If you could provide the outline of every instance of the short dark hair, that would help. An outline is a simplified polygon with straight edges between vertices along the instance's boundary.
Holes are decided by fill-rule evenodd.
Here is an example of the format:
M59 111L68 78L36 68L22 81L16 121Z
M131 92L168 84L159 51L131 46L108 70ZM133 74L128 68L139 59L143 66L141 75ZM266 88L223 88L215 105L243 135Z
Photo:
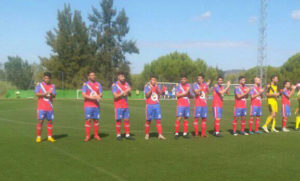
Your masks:
M153 75L152 76L151 74L150 79L154 78L157 79L157 76Z
M272 75L271 78L271 82L275 77L279 77L276 75Z
M47 76L47 77L51 78L52 76L53 75L49 72L44 72L43 77Z
M203 73L200 73L199 72L198 77L202 77L204 80L205 76Z
M181 76L179 77L183 78L187 78L187 75L185 74L181 74Z
M222 79L224 78L220 75L217 77L217 80Z
M247 77L243 76L239 76L239 82L241 79L245 79Z
M125 75L124 72L120 71L118 73L117 71L117 76L121 75Z
M89 71L88 71L87 75L88 77L91 73L95 73L95 71L91 70Z

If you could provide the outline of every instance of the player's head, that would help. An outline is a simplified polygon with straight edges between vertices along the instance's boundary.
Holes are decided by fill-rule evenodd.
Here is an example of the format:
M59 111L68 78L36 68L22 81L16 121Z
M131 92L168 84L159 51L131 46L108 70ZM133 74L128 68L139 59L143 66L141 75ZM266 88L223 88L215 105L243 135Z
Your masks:
M88 74L88 80L93 81L93 83L96 79L96 76L94 71L89 71Z
M48 84L49 82L50 84L51 80L52 74L49 72L44 72L43 77L43 81Z
M156 85L157 81L157 80L156 76L152 75L150 78L150 84L155 85Z
M199 83L205 82L204 81L205 75L201 73L199 73L197 78L198 82Z
M259 77L255 77L254 79L254 83L259 86L261 83L261 79Z
M246 80L245 76L239 76L239 82L241 85L245 85L246 81Z
M119 72L118 71L117 76L118 81L123 82L125 82L125 74L123 72Z
M272 75L271 78L271 82L276 83L278 82L278 76L276 75Z
M220 85L223 83L223 77L222 76L218 76L217 79L217 84Z
M188 80L186 75L184 74L181 75L181 81L180 79L181 84L186 84Z
M290 89L291 85L291 82L287 80L283 82L284 89L285 88Z

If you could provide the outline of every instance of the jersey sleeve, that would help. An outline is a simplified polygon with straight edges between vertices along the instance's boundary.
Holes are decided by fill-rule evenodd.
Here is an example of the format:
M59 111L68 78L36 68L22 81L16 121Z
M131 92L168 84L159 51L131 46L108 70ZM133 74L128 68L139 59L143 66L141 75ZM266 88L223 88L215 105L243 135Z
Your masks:
M41 90L40 83L38 83L35 88L35 93L40 93L40 88Z
M99 83L99 92L97 93L101 94L103 91L102 85Z
M192 89L195 90L199 89L198 88L197 83L193 84L193 85Z
M240 95L241 93L241 92L240 88L236 87L234 91L235 95Z
M52 85L52 89L53 87L52 94L55 95L56 95L56 87L53 83Z
M287 97L289 96L289 95L288 91L284 90L283 89L282 94Z
M82 88L82 92L84 93L87 93L87 87L85 82Z
M250 95L253 96L251 95L255 95L255 91L253 87L252 87L250 91Z
M178 84L175 88L175 93L179 93L180 91L180 85Z
M149 92L150 90L148 83L144 88L144 92L145 94Z
M116 84L113 84L112 87L112 91L113 93L117 93L117 88Z

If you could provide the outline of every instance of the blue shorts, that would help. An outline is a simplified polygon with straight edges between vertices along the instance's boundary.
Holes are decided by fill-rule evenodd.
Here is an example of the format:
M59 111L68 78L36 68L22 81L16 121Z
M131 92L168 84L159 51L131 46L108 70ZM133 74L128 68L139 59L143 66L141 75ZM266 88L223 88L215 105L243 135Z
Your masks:
M247 114L247 108L235 108L234 111L234 116L237 117L246 116Z
M282 104L282 116L285 117L290 117L291 115L291 110L289 105Z
M85 120L93 119L98 120L100 119L100 112L99 108L95 107L87 107L84 109L85 115Z
M127 108L115 108L115 118L116 120L129 119L130 115L129 109Z
M200 106L196 106L198 107L195 107L194 113L194 117L197 118L207 118L207 107L206 106L202 107Z
M159 104L147 104L146 107L146 119L147 121L154 120L152 119L158 120L162 119L161 113L161 109Z
M222 116L223 108L219 107L213 107L213 117L216 118L222 118Z
M54 118L54 116L53 111L47 111L41 110L37 110L38 121L39 120L43 120L47 119L49 122L49 120L53 120Z
M250 116L259 116L257 117L262 116L262 107L260 106L251 106Z
M178 117L182 117L189 118L190 116L190 107L178 106L177 107L177 112L176 116Z

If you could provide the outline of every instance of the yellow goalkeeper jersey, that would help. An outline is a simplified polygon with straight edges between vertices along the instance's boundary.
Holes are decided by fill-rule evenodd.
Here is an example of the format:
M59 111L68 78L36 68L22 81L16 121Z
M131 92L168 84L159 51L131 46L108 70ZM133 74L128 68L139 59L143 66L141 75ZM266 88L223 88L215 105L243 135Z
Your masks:
M278 93L278 89L277 85L275 85L271 83L269 89L268 88L268 93L271 94ZM277 98L273 97L268 97L267 100L268 104L277 104Z

